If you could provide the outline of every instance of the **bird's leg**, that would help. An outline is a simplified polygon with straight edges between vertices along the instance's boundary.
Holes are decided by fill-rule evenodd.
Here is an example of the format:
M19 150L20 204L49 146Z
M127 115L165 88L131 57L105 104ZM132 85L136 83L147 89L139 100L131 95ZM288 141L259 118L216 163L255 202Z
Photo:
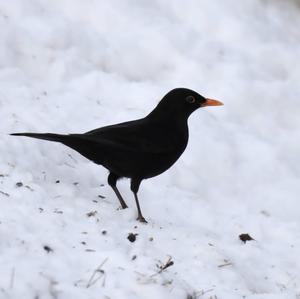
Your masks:
M144 223L147 223L146 219L143 217L140 207L138 198L137 193L134 193L136 203L138 212L138 216L137 220Z
M116 186L112 186L112 188L119 200L122 208L123 209L129 208L128 207L126 203L120 193Z
M119 177L113 173L110 173L108 177L108 183L112 188L120 202L122 209L124 209L128 208L128 207L122 196L116 186L117 180Z
M140 206L137 194L138 192L139 186L141 182L141 180L137 180L133 179L131 181L131 189L134 194L135 199L137 207L138 212L138 216L137 220L144 223L147 223L146 219L143 217Z

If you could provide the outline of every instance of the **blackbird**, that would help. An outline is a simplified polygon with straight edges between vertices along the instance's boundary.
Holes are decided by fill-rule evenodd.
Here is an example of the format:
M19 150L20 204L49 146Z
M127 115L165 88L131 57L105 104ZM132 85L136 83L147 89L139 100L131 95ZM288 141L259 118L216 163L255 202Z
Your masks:
M142 180L156 176L162 173L172 166L184 151L187 145L189 136L188 129L188 119L192 112L201 107L224 105L219 101L206 98L192 90L184 88L176 88L166 94L150 114L145 117L140 119L103 127L81 134L24 133L14 133L10 135L31 137L45 140L59 142L75 150L88 159L103 166L109 170L108 183L112 188L116 195L123 209L128 208L125 202L117 187L117 180L124 177L131 179L131 190L134 194L138 213L138 220L141 222L147 222L142 214L137 194Z

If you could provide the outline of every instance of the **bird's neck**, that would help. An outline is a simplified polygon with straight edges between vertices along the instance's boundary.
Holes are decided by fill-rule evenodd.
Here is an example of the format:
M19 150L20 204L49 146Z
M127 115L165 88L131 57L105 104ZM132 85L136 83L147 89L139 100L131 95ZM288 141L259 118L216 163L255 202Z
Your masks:
M176 108L178 107L170 107L170 105L165 105L165 103L161 102L154 109L151 113L147 115L147 118L155 121L165 123L165 122L172 123L177 123L181 125L186 124L187 124L188 119L189 115L185 114L184 111L177 111Z
M163 130L166 129L168 132L168 134L172 134L178 136L182 136L182 138L187 139L188 139L188 116L185 115L181 113L176 113L176 111L158 109L156 108L146 117L150 122L154 123Z

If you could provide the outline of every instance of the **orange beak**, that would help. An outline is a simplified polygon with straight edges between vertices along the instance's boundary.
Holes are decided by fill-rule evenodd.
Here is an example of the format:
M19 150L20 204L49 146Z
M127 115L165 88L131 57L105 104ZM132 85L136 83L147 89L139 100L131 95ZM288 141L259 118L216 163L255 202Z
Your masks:
M219 106L224 105L223 103L217 100L206 98L206 102L201 105L201 107L212 106Z

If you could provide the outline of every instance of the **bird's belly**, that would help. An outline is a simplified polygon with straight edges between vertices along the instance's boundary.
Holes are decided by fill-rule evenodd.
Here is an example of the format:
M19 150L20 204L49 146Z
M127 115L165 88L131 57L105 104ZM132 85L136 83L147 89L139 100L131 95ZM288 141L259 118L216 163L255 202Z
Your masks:
M177 160L180 157L181 153L177 153L173 153L161 154L146 153L142 154L140 153L121 156L117 156L112 159L109 159L109 163L105 163L105 161L101 164L108 169L113 172L122 177L147 179L158 175L162 173L172 166Z
M175 155L169 156L171 155L160 155L159 157L155 157L152 159L150 165L149 163L141 162L141 170L143 171L142 175L146 178L150 178L158 175L164 172L168 169L177 161L181 154L177 155L173 154Z

